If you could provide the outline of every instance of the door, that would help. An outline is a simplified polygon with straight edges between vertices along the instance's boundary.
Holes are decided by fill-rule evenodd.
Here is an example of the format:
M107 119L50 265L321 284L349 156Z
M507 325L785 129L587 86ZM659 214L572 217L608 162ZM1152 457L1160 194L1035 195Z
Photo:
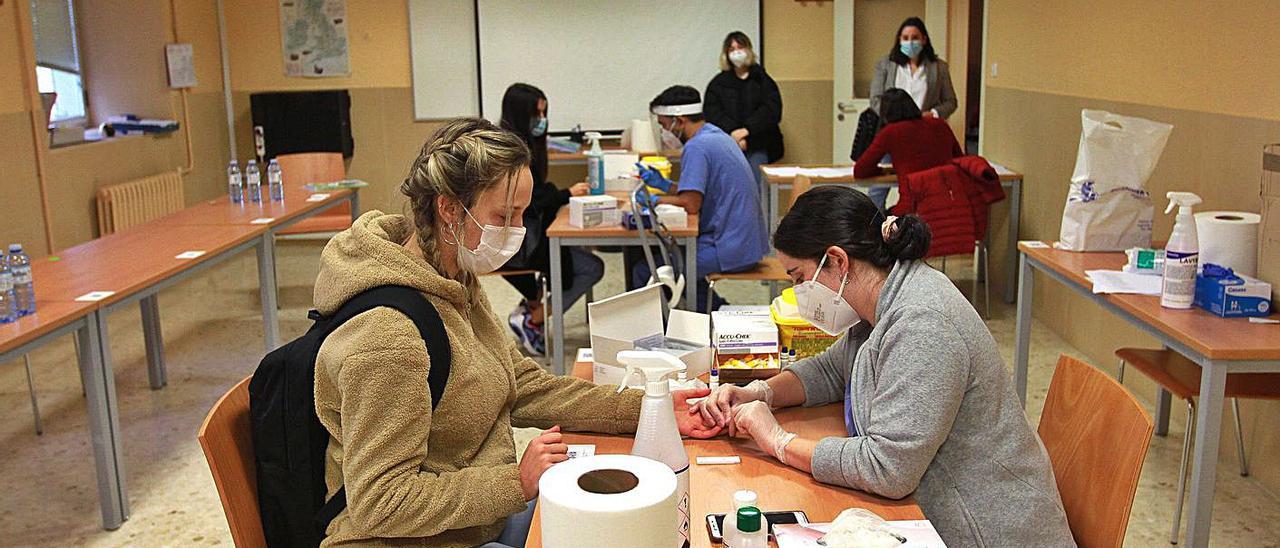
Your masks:
M870 106L869 91L876 61L887 54L895 39L894 34L903 20L912 16L921 17L924 21L935 49L940 56L947 58L948 0L835 0L833 18L834 32L833 103L832 107L833 125L831 161L835 164L850 164L849 154L856 129L859 114Z

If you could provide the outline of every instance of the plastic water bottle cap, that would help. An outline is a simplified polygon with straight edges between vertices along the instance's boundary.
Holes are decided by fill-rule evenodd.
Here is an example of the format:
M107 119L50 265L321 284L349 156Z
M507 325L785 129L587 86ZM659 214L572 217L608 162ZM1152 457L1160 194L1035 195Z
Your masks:
M21 244L15 244L9 244L9 253L20 253L24 250Z
M758 532L761 528L761 512L757 507L745 507L738 510L736 516L736 524L739 531L749 533Z

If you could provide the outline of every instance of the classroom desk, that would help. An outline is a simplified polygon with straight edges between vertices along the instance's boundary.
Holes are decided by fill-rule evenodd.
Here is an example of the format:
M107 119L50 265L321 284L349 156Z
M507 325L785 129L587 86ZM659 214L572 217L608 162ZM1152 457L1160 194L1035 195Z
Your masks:
M709 440L686 439L684 445L692 462L697 456L740 456L742 463L738 465L699 465L693 461L690 468L690 541L692 547L712 547L705 525L706 514L726 512L731 506L731 494L738 489L751 489L760 494L762 503L768 511L803 510L814 523L830 522L844 509L855 507L865 508L888 520L925 520L922 511L912 497L899 500L890 500L863 492L820 483L806 473L784 465L760 451L748 439L732 439L724 436ZM815 408L790 408L778 410L775 415L785 428L804 437L846 436L841 406L834 404ZM630 453L634 436L566 433L564 442L574 444L595 444L597 454ZM541 548L540 516L536 511L525 548ZM591 380L591 362L577 362L574 366L574 376Z
M1022 194L1023 174L998 168L1001 183L1008 193L1010 211L1007 232L1008 247L1011 251L1006 261L1007 283L1005 294L1005 302L1014 303L1014 284L1018 271L1017 259L1012 250L1017 247ZM768 168L796 167L811 168L847 168L850 173L846 176L831 178L811 178L813 185L834 184L853 188L879 186L897 186L897 175L885 174L869 179L854 179L852 173L852 165L817 164L791 165L774 164L762 166ZM766 206L769 211L769 225L770 233L777 226L780 220L779 206L781 189L791 189L794 177L765 174L769 185L769 194Z
M258 203L231 204L226 196L206 201L150 222L146 225L169 226L252 226L264 228L255 247L257 254L260 294L264 324L264 341L268 352L280 345L277 309L277 286L275 262L275 239L279 232L295 224L346 202L350 202L353 222L360 216L358 191L354 189L333 190L315 193L305 189L303 185L286 185L284 202L265 201ZM313 201L308 199L321 194L326 197Z
M553 344L546 347L554 372L559 375L565 374L565 362L562 350L564 343L564 293L562 281L564 275L561 263L562 248L570 246L640 246L640 240L636 231L617 226L602 226L580 229L569 225L569 207L562 207L548 230L550 261L551 312L546 319L547 328L551 330ZM689 215L687 228L672 229L671 233L685 249L685 307L696 306L697 276L697 243L699 219L697 215ZM628 207L624 193L618 193L621 207ZM629 277L631 272L623 274Z
M71 295L57 295L37 285L37 312L11 323L0 325L0 363L7 363L67 334L74 334L78 343L78 365L84 389L92 449L94 457L102 519L105 529L117 529L128 513L128 504L123 488L123 453L119 440L119 421L115 403L114 379L108 364L102 360L98 338L99 329L104 323L95 303L74 301ZM33 270L39 262L33 263Z
M1226 377L1228 372L1280 372L1280 329L1273 325L1251 324L1243 318L1222 319L1194 306L1190 311L1161 308L1158 297L1126 294L1094 294L1084 271L1099 269L1119 270L1126 261L1125 253L1082 253L1058 250L1041 242L1020 242L1018 246L1020 270L1016 321L1015 376L1016 388L1025 405L1034 287L1034 273L1036 269L1160 340L1162 344L1200 365L1202 371L1196 423L1189 517L1187 521L1187 539L1192 547L1208 546L1215 485ZM1171 396L1161 389L1158 393L1156 433L1163 435L1167 432Z

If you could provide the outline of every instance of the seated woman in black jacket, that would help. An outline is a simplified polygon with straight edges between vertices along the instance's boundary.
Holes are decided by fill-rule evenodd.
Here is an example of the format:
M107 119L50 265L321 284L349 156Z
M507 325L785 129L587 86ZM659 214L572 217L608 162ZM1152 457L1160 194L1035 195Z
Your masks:
M578 183L568 189L560 189L547 180L548 160L547 137L547 98L539 88L523 83L515 83L506 90L502 102L501 127L521 137L531 150L531 170L534 181L531 204L525 211L524 225L527 229L525 243L521 251L504 269L534 269L549 277L550 270L549 241L545 233L561 207L568 203L570 196L584 196L590 191L587 183ZM523 300L509 316L509 325L527 352L534 355L545 354L545 340L543 328L545 313L541 300L542 289L531 275L503 277L522 294ZM587 248L572 246L561 255L562 272L567 274L564 278L564 296L566 310L604 276L604 262Z
M760 165L780 160L784 153L783 137L779 127L782 114L782 102L778 86L757 61L750 38L740 31L734 31L725 37L720 58L721 72L714 77L708 85L703 99L703 112L705 119L733 137L744 152L755 174L762 205L766 205L764 197L768 195Z

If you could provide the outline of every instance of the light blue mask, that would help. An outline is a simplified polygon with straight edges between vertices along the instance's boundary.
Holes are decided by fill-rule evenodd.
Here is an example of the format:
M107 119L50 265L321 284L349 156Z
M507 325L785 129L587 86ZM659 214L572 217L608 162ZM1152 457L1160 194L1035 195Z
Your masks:
M547 117L540 117L532 125L531 132L533 137L537 138L542 136L546 133L548 125Z
M908 41L904 41L900 42L900 51L908 57L913 59L917 58L923 49L923 44L918 40L912 40Z

